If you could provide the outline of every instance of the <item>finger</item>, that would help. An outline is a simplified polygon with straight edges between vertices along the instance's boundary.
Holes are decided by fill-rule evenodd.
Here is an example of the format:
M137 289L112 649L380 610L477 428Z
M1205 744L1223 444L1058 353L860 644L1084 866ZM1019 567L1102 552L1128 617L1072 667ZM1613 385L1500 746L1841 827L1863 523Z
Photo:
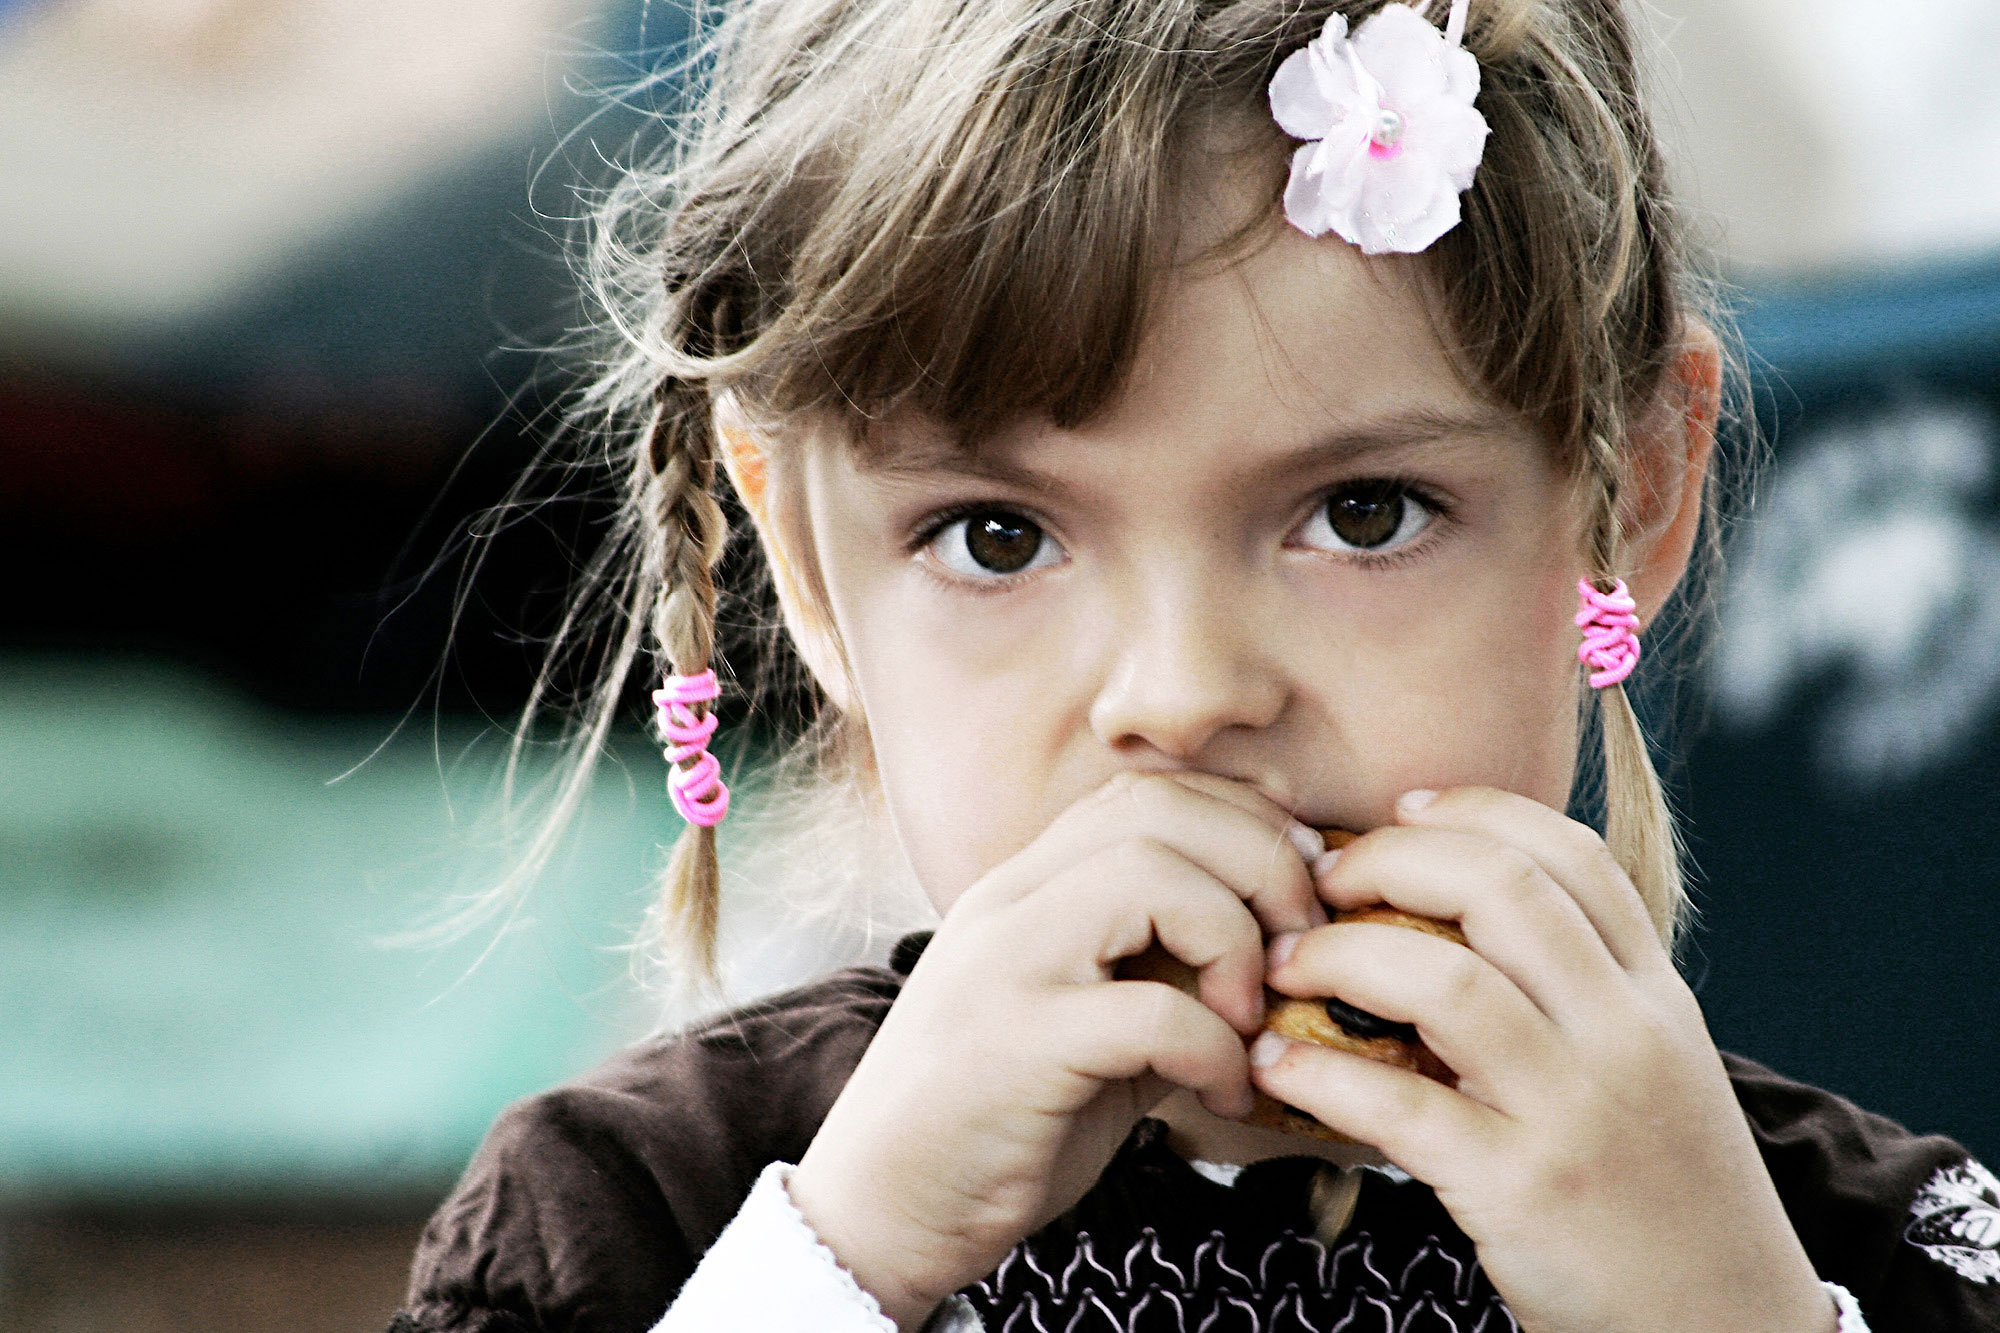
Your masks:
M1231 804L1282 831L1308 864L1325 851L1325 840L1321 833L1296 817L1287 807L1249 783L1198 771L1175 771L1164 776L1185 786Z
M1323 904L1311 888L1310 868L1327 850L1326 838L1321 831L1305 823L1264 792L1244 782L1199 772L1177 772L1169 775L1174 781L1234 805L1281 832L1308 869L1305 929L1327 924L1328 917ZM1284 922L1268 923L1273 933L1283 932ZM1281 856L1281 850L1274 845L1273 856Z
M1534 1106L1564 1059L1561 1035L1543 1012L1489 961L1465 947L1431 935L1386 924L1340 923L1306 934L1292 955L1269 973L1268 984L1282 993L1302 997L1335 996L1383 1018L1415 1025L1427 1046L1459 1076L1461 1093L1507 1114L1522 1115Z
M1241 789L1230 800L1194 787L1180 775L1127 773L1121 775L1065 811L1038 840L1005 867L1001 897L1009 900L1030 893L1083 859L1123 840L1148 839L1171 847L1212 874L1245 901L1267 934L1302 930L1323 921L1304 856L1288 831L1294 820L1242 784L1227 784ZM1246 794L1262 804L1262 809L1247 808Z
M1079 986L1101 982L1116 961L1143 952L1156 938L1164 949L1198 971L1199 998L1246 1036L1260 1029L1263 1017L1265 956L1262 932L1234 893L1206 870L1167 846L1147 840L1122 842L1075 866L1017 905L1007 929L1009 938L1024 941L1061 941L1068 947L1054 977Z
M1575 900L1620 965L1628 970L1671 964L1649 912L1633 883L1595 831L1528 797L1488 787L1450 788L1427 801L1405 797L1397 806L1398 821L1409 826L1453 829L1482 836L1510 845L1530 857Z
M1531 858L1519 850L1489 837L1447 829L1385 826L1352 843L1319 878L1320 889L1335 906L1347 910L1381 901L1409 913L1458 922L1471 948L1497 968L1543 1012L1570 1030L1593 1020L1627 979L1581 906Z
M1252 1047L1250 1081L1267 1095L1305 1111L1329 1127L1376 1148L1413 1177L1432 1185L1450 1176L1455 1165L1498 1157L1506 1122L1500 1113L1424 1076L1334 1049L1289 1041L1267 1033Z
M1325 847L1321 838L1260 792L1244 783L1199 772L1124 774L1104 788L1107 803L1137 821L1132 831L1170 844L1238 891L1268 934L1305 929L1322 922L1325 914L1312 887L1309 866Z
M1101 1081L1141 1079L1150 1072L1196 1092L1209 1111L1234 1120L1248 1113L1253 1103L1248 1076L1248 1055L1241 1037L1210 1009L1162 982L1117 981L1078 988L1060 997L1052 1010L1051 1033L1075 1073Z

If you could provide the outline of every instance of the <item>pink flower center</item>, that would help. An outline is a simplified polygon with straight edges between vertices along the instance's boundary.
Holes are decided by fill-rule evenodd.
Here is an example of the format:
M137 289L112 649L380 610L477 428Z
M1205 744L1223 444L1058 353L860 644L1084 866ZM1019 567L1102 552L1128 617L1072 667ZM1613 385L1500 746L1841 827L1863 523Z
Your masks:
M1371 157L1377 160L1393 160L1401 155L1406 127L1406 121L1400 113L1387 108L1381 108L1377 113L1376 122L1371 132L1369 151Z

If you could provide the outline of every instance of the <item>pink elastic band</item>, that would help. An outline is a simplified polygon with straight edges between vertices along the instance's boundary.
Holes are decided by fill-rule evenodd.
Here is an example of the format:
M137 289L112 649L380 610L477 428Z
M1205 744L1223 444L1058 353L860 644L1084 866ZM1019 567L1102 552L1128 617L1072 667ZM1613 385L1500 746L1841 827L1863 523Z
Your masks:
M1580 608L1573 623L1585 632L1578 653L1579 662L1594 669L1588 680L1591 688L1600 689L1623 682L1634 670L1640 655L1640 645L1635 633L1641 624L1636 615L1636 604L1623 580L1615 580L1611 593L1601 592L1587 580L1579 582Z
M728 813L730 794L720 775L720 763L706 748L720 721L713 712L697 715L689 705L712 702L719 697L719 683L712 668L694 676L670 675L651 698L661 711L658 729L670 744L664 754L670 765L669 794L676 809L689 823L706 828L719 824Z

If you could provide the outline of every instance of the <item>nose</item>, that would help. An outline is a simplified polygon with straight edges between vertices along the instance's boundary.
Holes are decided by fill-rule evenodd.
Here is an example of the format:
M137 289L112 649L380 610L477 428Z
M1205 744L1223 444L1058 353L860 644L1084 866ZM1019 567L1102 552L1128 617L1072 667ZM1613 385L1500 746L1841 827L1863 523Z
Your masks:
M1182 764L1198 764L1218 738L1234 729L1262 729L1271 726L1284 711L1291 693L1268 627L1245 596L1216 586L1170 588L1155 585L1150 594L1113 619L1114 647L1088 717L1098 739L1127 757L1156 751Z

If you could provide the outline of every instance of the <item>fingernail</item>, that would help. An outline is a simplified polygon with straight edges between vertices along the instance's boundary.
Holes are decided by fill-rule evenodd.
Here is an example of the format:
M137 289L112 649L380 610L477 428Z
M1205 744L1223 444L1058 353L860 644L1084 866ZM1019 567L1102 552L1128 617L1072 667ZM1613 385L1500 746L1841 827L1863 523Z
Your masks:
M1287 1039L1273 1032L1266 1031L1259 1036L1249 1049L1249 1056L1252 1066L1256 1068L1268 1068L1282 1057L1291 1044Z
M1273 937L1267 947L1268 969L1274 970L1283 965L1294 953L1301 938L1301 932L1288 932Z
M1343 849L1335 848L1325 852L1311 862L1311 873L1315 879L1322 879L1331 872L1343 853Z
M1286 827L1286 834L1303 859L1311 863L1326 850L1323 836L1315 830L1295 820Z
M1429 789L1416 789L1408 792L1401 796L1398 803L1401 809L1408 813L1415 813L1422 810L1433 802L1438 795L1437 791Z

